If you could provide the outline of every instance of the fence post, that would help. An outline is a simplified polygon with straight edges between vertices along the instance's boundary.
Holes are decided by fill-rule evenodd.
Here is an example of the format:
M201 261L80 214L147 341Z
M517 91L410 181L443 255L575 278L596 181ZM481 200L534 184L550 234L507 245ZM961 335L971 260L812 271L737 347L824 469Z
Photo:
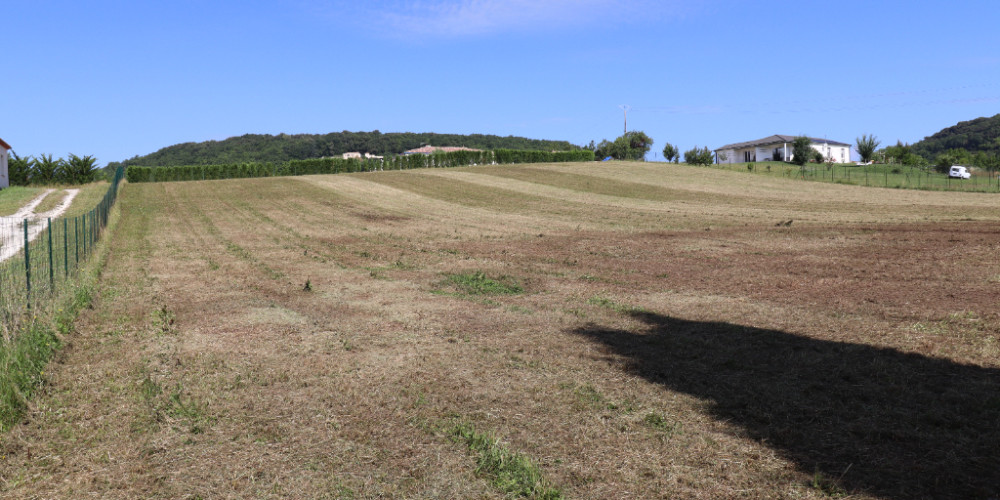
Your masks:
M27 308L31 310L31 276L30 255L29 240L28 219L23 219L24 235L24 255L25 263Z
M53 253L52 230L51 218L47 218L48 228L48 250L49 264L50 286L50 293L54 291L54 268Z
M74 233L75 255L75 269L79 267L80 246L79 243L79 216L74 216Z
M68 230L67 232L68 224L68 219L64 217L63 219L64 245L64 277L68 278Z

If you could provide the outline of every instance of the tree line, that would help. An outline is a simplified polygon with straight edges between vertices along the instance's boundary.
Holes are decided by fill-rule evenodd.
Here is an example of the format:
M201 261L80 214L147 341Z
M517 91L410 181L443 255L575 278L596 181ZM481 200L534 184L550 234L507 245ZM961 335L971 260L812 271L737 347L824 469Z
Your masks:
M475 134L468 135L425 133L382 133L376 130L371 132L353 132L345 131L326 134L281 134L277 135L257 134L248 134L219 141L192 142L173 145L144 156L137 156L121 162L111 162L108 167L136 165L149 166L202 165L254 162L271 162L275 163L325 157L338 157L347 152L358 152L384 156L401 154L405 151L427 145L446 147L464 147L487 150L507 149L514 150L561 151L580 150L579 146L563 141L529 139L522 137Z
M1000 113L991 117L981 117L973 120L960 122L954 126L948 127L916 143L911 146L912 152L927 158L935 158L940 154L958 150L963 150L974 156L980 152L989 155L1000 155Z
M8 175L10 186L17 186L63 184L83 184L94 181L100 174L96 159L92 156L79 156L71 153L67 159L62 158L54 159L51 154L43 154L36 157L21 157L13 152L8 160Z

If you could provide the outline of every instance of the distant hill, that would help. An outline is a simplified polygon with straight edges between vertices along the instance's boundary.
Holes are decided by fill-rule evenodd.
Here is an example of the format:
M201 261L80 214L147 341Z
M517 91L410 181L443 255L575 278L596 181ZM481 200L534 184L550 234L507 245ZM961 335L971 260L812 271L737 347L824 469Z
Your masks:
M932 159L947 150L962 148L972 154L980 152L990 154L1000 154L1000 113L990 118L983 117L968 121L964 121L940 131L912 145L912 151L928 159Z
M478 134L466 135L426 133L381 133L377 130L370 132L338 132L321 135L316 134L274 135L249 134L220 141L192 142L170 146L144 156L137 156L115 164L151 166L200 165L251 162L280 162L342 155L347 152L357 152L384 155L400 154L405 151L429 144L435 146L463 146L478 149L542 150L547 151L581 149L565 141L538 140L511 136L504 137Z

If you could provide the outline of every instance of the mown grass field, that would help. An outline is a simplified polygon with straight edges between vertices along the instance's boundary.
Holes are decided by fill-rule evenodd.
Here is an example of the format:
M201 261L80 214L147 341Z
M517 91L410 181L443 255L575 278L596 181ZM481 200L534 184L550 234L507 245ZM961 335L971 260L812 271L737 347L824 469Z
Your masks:
M1000 496L1000 260L1000 202L996 195L864 188L680 166L617 162L464 168L124 186L96 299L45 374L48 380L25 421L0 438L0 496L160 498L501 498L520 494L542 498L988 498Z
M1000 178L997 173L983 170L973 170L971 179L950 179L947 174L935 171L931 168L921 168L895 164L857 165L853 163L843 164L818 164L810 163L800 167L789 162L764 162L721 164L710 165L709 168L771 176L780 176L804 180L871 187L882 187L902 189L939 190L955 191L1000 193Z

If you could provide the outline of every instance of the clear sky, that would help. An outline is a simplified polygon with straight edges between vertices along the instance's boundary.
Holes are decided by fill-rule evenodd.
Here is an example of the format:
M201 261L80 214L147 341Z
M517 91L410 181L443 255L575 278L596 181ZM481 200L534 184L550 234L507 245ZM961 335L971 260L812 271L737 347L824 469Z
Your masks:
M629 105L628 128L644 131L655 140L649 159L661 158L665 140L687 150L694 146L714 147L776 134L807 135L852 143L862 134L875 134L883 143L914 142L956 122L1000 113L1000 1L778 1L480 0L368 1L300 0L277 1L3 0L0 10L0 51L6 72L0 82L0 135L21 155L95 155L102 165L183 142L217 140L249 133L325 133L339 131L478 133L564 140L580 145L619 136L623 129L622 105Z

